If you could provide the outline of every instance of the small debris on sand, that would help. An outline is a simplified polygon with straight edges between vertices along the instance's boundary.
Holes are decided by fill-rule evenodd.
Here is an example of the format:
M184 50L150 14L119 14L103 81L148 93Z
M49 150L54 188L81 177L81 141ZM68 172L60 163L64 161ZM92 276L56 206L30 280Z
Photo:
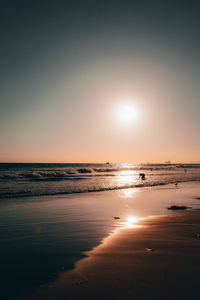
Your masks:
M154 249L150 248L145 248L145 251L150 252L154 251Z
M87 277L79 275L80 274L76 274L77 276L77 278L75 282L76 285L83 285L88 283L89 281Z
M86 280L83 280L76 283L79 285L80 285L88 283L88 282L87 278Z
M173 205L169 207L168 208L168 209L173 210L184 210L190 208L186 206L177 205Z

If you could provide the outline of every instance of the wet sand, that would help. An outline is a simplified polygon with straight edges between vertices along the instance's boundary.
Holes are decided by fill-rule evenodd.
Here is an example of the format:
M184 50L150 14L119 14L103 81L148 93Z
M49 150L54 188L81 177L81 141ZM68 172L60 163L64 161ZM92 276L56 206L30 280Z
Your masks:
M54 282L37 290L31 297L26 297L26 299L46 299L50 300L69 299L198 299L200 292L199 278L200 270L200 239L197 238L197 233L200 232L200 211L186 211L166 216L147 218L129 228L118 230L102 241L100 245L85 254L89 256L81 260L76 263L74 270L62 273L58 279ZM153 249L149 252L147 248Z

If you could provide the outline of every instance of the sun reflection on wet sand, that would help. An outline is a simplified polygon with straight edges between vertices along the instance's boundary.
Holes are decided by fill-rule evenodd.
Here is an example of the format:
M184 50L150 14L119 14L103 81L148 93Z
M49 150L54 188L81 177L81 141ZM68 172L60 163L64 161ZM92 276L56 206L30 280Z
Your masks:
M119 232L128 229L138 229L143 227L145 225L139 224L137 224L147 218L131 215L130 215L126 217L127 218L117 220L115 229L106 237L103 239L102 240L99 245L98 245L91 250L85 252L85 253L88 257L85 258L79 261L78 264L88 260L90 258L91 254L95 253L97 251L101 251L106 245L111 244L112 244L112 240L117 236Z
M142 227L142 225L140 224L136 224L138 223L144 219L145 218L143 218L136 216L131 216L133 215L129 216L125 219L126 220L119 223L119 227L115 230L117 231L123 229L138 228Z
M138 189L134 188L131 188L127 189L121 190L122 194L126 197L124 198L129 198L133 196L133 193L134 195L137 191L138 193Z
M129 215L121 221L117 225L118 227L114 230L106 237L102 239L101 243L92 249L83 253L86 257L76 262L73 270L66 271L61 273L59 278L53 283L51 283L46 287L50 288L50 292L55 291L54 294L56 296L51 299L57 299L58 291L62 290L64 293L68 293L71 288L73 294L74 288L78 285L84 285L89 283L90 279L88 279L88 274L90 274L90 268L96 264L98 265L105 253L105 257L109 257L106 254L110 248L116 256L119 252L122 246L118 247L122 242L123 236L126 237L125 231L131 229L136 230L135 232L140 229L144 225L138 224L141 220L145 219L138 216L133 215ZM115 244L118 239L119 243L115 247ZM42 298L36 298L39 299L44 299Z
M94 254L103 252L105 247L112 245L113 241L120 232L127 229L139 229L143 227L145 225L139 224L138 224L139 222L147 218L145 218L133 215L130 215L128 216L120 221L121 220L117 220L116 228L106 237L103 239L102 240L99 245L98 245L91 250L84 252L84 253L87 257L82 259L75 264L75 269L79 268L81 266L85 266L83 265L92 259Z
M104 250L110 247L113 247L113 241L117 241L115 240L118 239L118 234L121 238L123 234L124 229L125 230L133 229L136 230L141 228L144 226L141 224L137 224L141 221L145 219L141 217L133 215L129 215L120 222L117 222L115 230L112 231L108 236L103 239L102 240L100 244L95 247L91 250L85 252L83 253L87 256L86 257L80 260L75 263L75 267L73 271L75 271L75 274L80 274L78 275L83 277L81 278L85 278L85 268L91 262L95 261L98 257L98 255L100 255L106 251ZM70 274L71 270L66 273ZM64 277L65 282L66 284L66 277ZM122 235L119 234L121 233Z

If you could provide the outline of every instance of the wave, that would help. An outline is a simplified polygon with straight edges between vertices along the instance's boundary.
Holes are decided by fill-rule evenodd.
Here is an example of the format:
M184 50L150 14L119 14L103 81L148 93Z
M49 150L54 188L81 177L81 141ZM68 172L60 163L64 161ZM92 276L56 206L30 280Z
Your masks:
M169 171L176 170L178 169L176 168L186 168L185 164L180 166L143 166L137 167L139 166L117 167L115 168L111 167L107 167L95 168L97 167L90 168L84 167L86 168L78 168L63 170L46 170L28 171L22 172L18 171L14 172L4 172L0 173L0 180L5 180L3 179L10 180L14 179L19 180L27 180L25 179L32 180L30 179L36 180L34 179L43 180L53 180L52 178L60 180L61 179L75 178L77 175L79 178L79 174L83 174L84 176L89 175L96 175L100 173L104 174L105 175L111 173L118 173L122 171L146 171L150 172L164 170L164 171L171 170ZM200 168L200 166L187 166L187 168Z
M45 196L55 195L74 194L82 193L97 192L116 190L126 189L131 188L138 188L147 187L160 186L178 183L185 182L200 181L200 177L196 178L190 179L178 179L180 180L174 179L176 178L163 182L156 181L154 182L146 182L131 184L127 184L119 186L112 186L104 187L106 186L96 187L86 188L70 190L40 190L35 191L25 190L18 191L14 192L11 190L7 192L0 193L0 198L10 198L15 197L13 198L22 197Z
M93 170L96 172L105 172L105 173L110 172L114 172L117 171L115 172L120 171L125 169L123 168L94 168Z
M62 179L75 178L76 175L77 177L77 173L73 171L65 171L67 172L60 171L56 172L48 171L40 171L36 172L30 172L22 173L24 172L8 173L0 174L0 179L17 179L21 180L26 179L37 179L45 180L57 179Z
M89 168L81 168L77 170L79 173L92 173L93 171L93 169Z
M195 164L187 165L181 165L183 164L175 166L178 168L186 168L184 169L191 168L200 168L200 165Z

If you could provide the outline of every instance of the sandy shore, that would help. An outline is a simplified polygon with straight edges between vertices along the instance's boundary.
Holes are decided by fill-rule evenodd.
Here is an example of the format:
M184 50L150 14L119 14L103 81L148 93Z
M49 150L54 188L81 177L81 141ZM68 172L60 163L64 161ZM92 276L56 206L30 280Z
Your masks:
M200 289L199 281L200 267L200 241L197 237L197 233L200 232L200 211L186 211L181 213L167 216L155 217L148 218L139 222L137 227L135 223L133 228L129 228L118 230L105 239L100 245L87 253L88 257L77 262L74 270L62 273L58 280L46 286L42 287L32 295L29 299L46 299L51 300L58 299L199 299ZM152 251L145 249L150 247Z

